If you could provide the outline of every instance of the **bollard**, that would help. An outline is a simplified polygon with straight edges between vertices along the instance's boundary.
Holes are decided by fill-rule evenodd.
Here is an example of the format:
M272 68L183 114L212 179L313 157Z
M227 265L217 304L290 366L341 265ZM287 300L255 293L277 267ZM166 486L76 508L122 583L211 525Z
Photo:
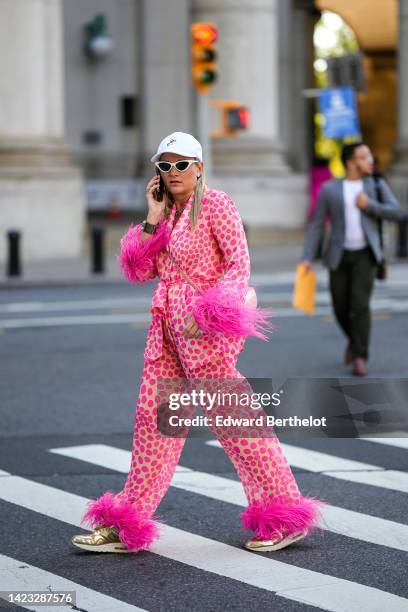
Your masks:
M103 242L104 236L104 227L92 227L92 273L104 273L104 246Z
M20 251L19 252L20 245L20 237L21 233L17 230L8 230L8 259L7 272L8 276L21 276Z
M408 215L406 214L399 220L398 225L398 232L397 251L396 256L399 258L404 258L408 257Z

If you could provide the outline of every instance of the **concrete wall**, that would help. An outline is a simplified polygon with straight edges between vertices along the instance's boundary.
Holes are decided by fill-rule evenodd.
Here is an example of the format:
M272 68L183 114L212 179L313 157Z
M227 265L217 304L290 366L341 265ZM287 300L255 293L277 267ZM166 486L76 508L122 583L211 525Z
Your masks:
M137 104L139 74L138 47L138 0L64 0L65 58L66 88L66 109L67 139L76 159L84 169L87 177L124 178L134 175L135 171L139 133L139 128L123 128L120 122L120 100L122 96L136 96ZM85 24L92 20L98 12L106 15L110 34L115 45L111 55L105 59L97 60L89 60L83 50ZM101 143L87 144L84 140L85 132L94 131L101 135Z

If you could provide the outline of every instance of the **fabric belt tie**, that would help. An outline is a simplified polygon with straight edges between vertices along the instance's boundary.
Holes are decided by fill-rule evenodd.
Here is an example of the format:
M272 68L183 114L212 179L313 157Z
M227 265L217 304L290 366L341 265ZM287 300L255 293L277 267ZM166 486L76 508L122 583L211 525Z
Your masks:
M183 279L167 280L161 279L155 289L153 294L151 311L152 319L147 338L146 348L144 354L144 358L151 361L159 359L162 355L163 351L163 339L164 335L163 328L163 319L168 307L168 290L170 286L177 285L182 285L189 284ZM190 278L200 286L208 287L216 283L217 279L211 280L207 280L200 277L191 276Z

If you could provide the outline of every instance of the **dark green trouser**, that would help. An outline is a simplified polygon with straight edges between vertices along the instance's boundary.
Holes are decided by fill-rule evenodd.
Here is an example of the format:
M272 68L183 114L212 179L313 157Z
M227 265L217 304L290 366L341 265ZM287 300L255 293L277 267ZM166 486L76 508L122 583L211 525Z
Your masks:
M336 270L330 270L330 289L335 316L340 326L351 343L353 357L361 357L368 360L369 352L369 343L371 323L371 316L369 304L377 269L377 264L370 247L354 251L344 250L339 266Z

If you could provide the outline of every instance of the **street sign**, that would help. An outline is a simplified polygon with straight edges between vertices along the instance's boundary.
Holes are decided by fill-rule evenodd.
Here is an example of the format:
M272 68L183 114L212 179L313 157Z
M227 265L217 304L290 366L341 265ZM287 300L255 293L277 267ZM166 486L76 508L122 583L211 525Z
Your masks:
M107 212L113 209L117 209L123 211L144 210L146 205L145 190L145 181L142 179L123 179L111 180L96 179L86 181L87 209L89 211Z
M360 136L360 129L355 90L351 87L336 88L322 89L319 94L318 99L319 109L324 117L324 124L323 128L324 134L327 138L341 139L347 136Z

